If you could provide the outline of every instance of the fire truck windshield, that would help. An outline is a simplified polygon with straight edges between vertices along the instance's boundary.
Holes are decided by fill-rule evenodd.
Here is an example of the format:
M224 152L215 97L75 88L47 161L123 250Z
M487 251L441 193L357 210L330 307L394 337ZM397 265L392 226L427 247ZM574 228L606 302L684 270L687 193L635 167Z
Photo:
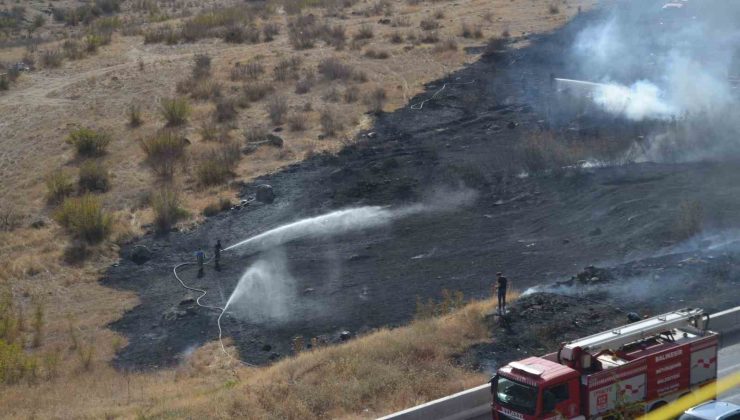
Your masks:
M531 415L535 414L537 399L537 390L535 387L518 382L499 376L496 378L495 394L495 398L497 402L515 411Z

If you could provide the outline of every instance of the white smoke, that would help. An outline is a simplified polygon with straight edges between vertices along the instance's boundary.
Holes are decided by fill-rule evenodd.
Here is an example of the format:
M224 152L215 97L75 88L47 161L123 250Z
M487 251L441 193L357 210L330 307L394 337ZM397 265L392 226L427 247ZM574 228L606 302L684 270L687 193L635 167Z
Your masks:
M662 2L633 0L621 2L610 9L605 18L594 18L576 37L571 49L574 67L581 79L602 83L591 95L595 104L605 111L634 121L649 120L676 120L691 123L690 132L679 132L680 138L670 131L651 134L646 142L655 144L640 144L639 149L646 152L643 160L659 160L668 153L670 160L688 160L725 157L728 151L737 152L740 148L740 142L735 134L740 130L740 101L734 92L733 80L737 80L740 70L737 61L740 56L740 2L715 0L684 2L682 8L662 8Z
M663 93L655 84L642 80L630 86L615 84L604 84L597 87L593 94L594 102L608 112L615 114L622 115L631 120L639 121L647 118L654 119L668 119L678 116L679 110L663 98Z

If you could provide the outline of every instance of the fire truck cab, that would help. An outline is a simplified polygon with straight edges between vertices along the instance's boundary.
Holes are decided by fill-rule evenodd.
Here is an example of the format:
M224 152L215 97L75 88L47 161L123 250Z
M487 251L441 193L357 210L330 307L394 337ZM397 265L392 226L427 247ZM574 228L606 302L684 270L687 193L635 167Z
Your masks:
M693 390L716 379L718 334L707 330L708 320L701 309L683 309L563 344L558 352L509 363L500 369L491 381L493 420L523 419L606 419L618 414L629 418L657 408Z

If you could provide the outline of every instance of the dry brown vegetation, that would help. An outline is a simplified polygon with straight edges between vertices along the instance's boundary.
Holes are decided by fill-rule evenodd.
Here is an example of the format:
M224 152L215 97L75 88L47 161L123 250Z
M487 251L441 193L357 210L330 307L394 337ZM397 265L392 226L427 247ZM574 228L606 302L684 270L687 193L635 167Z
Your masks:
M458 390L484 379L451 364L448 357L466 345L486 338L478 320L487 303L478 303L446 317L421 320L406 328L381 331L339 347L309 351L263 369L235 368L213 344L202 347L183 367L146 374L125 374L109 368L109 361L125 341L104 327L136 304L136 296L99 286L97 279L117 259L118 245L153 227L164 230L200 215L207 206L222 208L233 193L226 184L230 179L251 179L316 153L337 151L359 130L372 124L372 112L390 111L404 105L429 82L479 58L463 50L506 32L512 37L553 29L591 1L558 3L558 13L552 13L550 1L464 0L453 5L448 1L302 1L278 2L130 0L53 1L49 18L39 19L47 3L5 1L0 8L10 18L0 20L0 165L0 256L0 362L10 361L13 367L0 389L0 403L7 417L73 418L78 417L228 417L254 413L256 418L374 416ZM263 141L278 124L288 124L280 133L280 147L259 147L244 157L239 151L246 141ZM228 171L212 172L213 162L227 162ZM30 73L13 68L19 61L31 68ZM29 33L41 42L25 39Z

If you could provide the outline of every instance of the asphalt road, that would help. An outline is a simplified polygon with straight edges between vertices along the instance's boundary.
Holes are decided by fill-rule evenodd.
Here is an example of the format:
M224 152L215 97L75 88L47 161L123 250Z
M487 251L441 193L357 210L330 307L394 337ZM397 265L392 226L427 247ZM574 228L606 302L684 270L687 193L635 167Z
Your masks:
M725 338L725 347L720 350L719 354L718 375L721 377L740 371L740 333ZM736 404L740 404L740 386L736 386L735 388L718 397L720 400L732 402ZM730 342L732 345L727 346Z

